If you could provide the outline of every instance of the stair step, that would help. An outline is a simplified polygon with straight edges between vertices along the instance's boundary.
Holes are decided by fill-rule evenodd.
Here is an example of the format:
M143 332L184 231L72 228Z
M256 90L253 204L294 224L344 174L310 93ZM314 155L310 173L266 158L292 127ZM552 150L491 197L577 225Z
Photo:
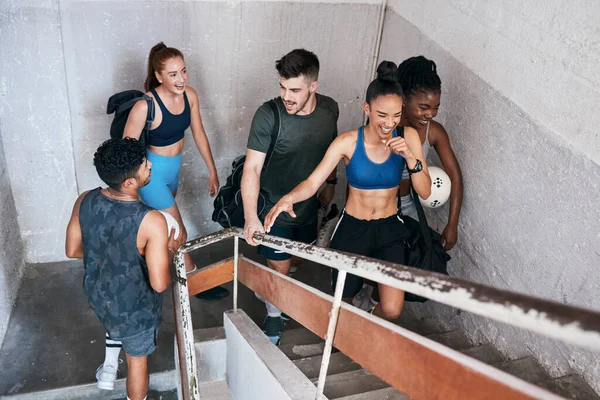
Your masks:
M341 352L331 354L327 373L330 375L361 369L360 365L355 362ZM322 355L294 360L294 364L310 379L317 378L319 375L322 359Z
M489 344L486 344L478 346L460 350L460 352L468 356L485 363L489 365L492 365L504 362L506 359L493 345Z
M473 345L467 337L461 332L457 330L448 332L440 333L429 335L426 337L445 346L455 350L460 350L464 349L471 348Z
M404 321L400 321L399 325L404 328L423 336L427 336L433 334L443 333L444 331L437 320L433 318L425 318L423 319L413 319Z
M324 393L327 398L332 399L368 392L388 387L388 386L385 382L363 369L351 371L328 376L325 383ZM318 379L314 378L310 380L317 386Z
M388 388L378 389L373 391L346 396L334 399L337 400L410 400L410 398L404 394L391 387L386 387Z
M297 345L313 344L318 343L324 341L320 337L316 335L309 330L305 328L297 328L295 329L283 330L281 337L280 345L294 344Z
M279 348L289 359L293 361L298 359L316 356L323 354L324 348L324 342L319 343L300 345L293 344L281 345L280 344Z
M494 367L526 381L534 384L551 379L551 378L538 362L531 355L523 358L508 361L494 365Z
M580 400L600 400L600 397L588 383L584 379L577 375L567 375L562 377L557 378L538 383L538 385L567 399Z
M198 386L200 398L202 399L219 400L234 400L230 393L226 381L216 381L214 382L210 382L202 383Z
M13 400L98 400L117 400L126 398L126 378L121 378L116 380L114 389L110 391L108 390L99 390L96 382L84 384L33 392L15 394L7 396L0 396L1 399L7 398ZM170 370L150 374L149 389L153 394L158 392L162 395L165 392L172 392L172 390L177 384L177 375L175 370Z

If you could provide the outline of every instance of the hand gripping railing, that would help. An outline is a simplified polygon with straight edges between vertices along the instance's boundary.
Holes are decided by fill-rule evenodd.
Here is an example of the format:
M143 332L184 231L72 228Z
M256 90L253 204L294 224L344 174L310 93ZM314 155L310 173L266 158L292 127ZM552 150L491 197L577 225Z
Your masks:
M600 350L600 313L588 310L457 279L444 275L307 244L263 234L254 234L254 240L258 243L321 264L338 269L339 273L326 338L326 344L318 384L317 399L321 399L338 315L341 303L342 292L347 272L355 275L437 301L441 303L564 341L596 350ZM189 381L195 381L196 371L195 354L193 350L193 334L185 276L185 265L183 259L183 253L192 251L228 238L234 237L234 310L237 310L237 300L238 248L239 238L243 238L243 231L238 228L229 228L191 241L181 246L176 256L177 278L178 283L176 292L181 302L184 335L191 340L191 349L185 356L192 364L187 366ZM193 391L194 382L190 387L190 398L198 398L196 385Z

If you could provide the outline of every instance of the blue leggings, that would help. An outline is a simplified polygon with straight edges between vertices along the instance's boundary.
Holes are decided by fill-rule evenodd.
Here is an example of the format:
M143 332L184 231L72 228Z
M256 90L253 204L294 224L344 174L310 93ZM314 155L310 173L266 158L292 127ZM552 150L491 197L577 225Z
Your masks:
M178 189L178 174L180 169L182 156L180 154L176 156L162 156L147 150L147 159L152 163L150 183L139 189L139 194L142 201L147 205L158 210L163 210L172 206L176 202L172 193Z

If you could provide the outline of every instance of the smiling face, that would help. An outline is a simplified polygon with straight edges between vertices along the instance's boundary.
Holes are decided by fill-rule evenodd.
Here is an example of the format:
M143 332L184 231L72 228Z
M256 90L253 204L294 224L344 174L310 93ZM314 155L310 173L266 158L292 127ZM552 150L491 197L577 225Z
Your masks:
M163 69L159 72L155 72L156 77L164 90L176 94L183 94L188 77L186 67L184 61L181 57L168 58L163 65Z
M404 119L408 124L410 126L418 130L427 125L431 120L437 116L440 105L440 101L441 93L432 91L419 91L407 97L407 99L404 108Z
M304 115L308 114L313 110L308 110L307 104L316 90L318 85L318 81L309 82L302 74L299 77L287 79L280 77L280 94L287 112L293 115Z
M370 103L364 102L364 109L369 118L369 125L373 127L375 131L382 140L389 139L392 135L393 130L400 122L402 114L402 99L400 96L393 94L382 96L372 99Z

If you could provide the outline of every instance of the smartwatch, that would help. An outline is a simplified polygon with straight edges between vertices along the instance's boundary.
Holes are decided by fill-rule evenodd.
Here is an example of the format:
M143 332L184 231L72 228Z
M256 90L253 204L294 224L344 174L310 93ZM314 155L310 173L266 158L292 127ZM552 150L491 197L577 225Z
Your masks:
M407 164L407 171L411 174L417 173L421 171L422 171L423 167L422 162L418 159L416 159L416 164L414 168L414 169L409 169Z

